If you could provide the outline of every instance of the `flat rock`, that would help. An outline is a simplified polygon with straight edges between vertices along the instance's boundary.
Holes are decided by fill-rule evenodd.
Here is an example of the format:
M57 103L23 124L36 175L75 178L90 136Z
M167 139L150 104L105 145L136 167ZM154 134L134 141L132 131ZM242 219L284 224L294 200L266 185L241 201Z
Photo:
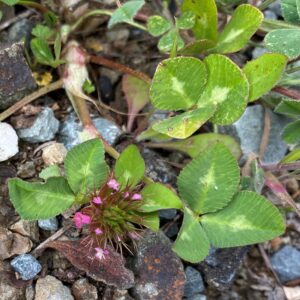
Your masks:
M23 53L23 46L20 42L9 46L0 44L0 110L4 110L17 102L33 90L37 86L34 80L30 69L25 60Z
M90 284L88 280L86 278L82 278L78 280L72 285L72 292L76 300L97 300L98 298L98 294L97 289L94 285Z
M25 298L25 293L24 289L17 288L10 285L1 278L0 283L0 299L3 300L24 300Z
M19 152L18 143L18 137L15 131L12 126L7 123L0 122L0 127L0 162L5 161L17 154Z
M26 41L26 47L28 43L31 36L31 32L33 27L34 27L34 23L29 19L25 18L26 19L21 19L21 20L15 23L9 28L8 33L8 37L11 43L21 42L24 38Z
M74 114L75 113L71 113L68 119L61 124L59 132L59 141L64 144L65 147L69 150L76 145L80 144L80 133L83 129L82 125L78 121ZM106 141L111 145L113 145L122 133L121 129L116 125L112 122L103 118L93 118L93 121L97 129L101 134Z
M183 296L185 277L182 262L171 249L171 244L168 238L161 232L158 233L147 231L142 239L137 242L137 252L134 259L133 266L134 272L136 276L136 286L132 289L136 299L164 299L181 300Z
M18 132L18 136L22 139L30 143L39 143L49 141L54 139L55 135L59 129L59 121L55 118L52 108L47 107L38 114L33 124L29 128L19 129Z
M274 269L282 282L286 282L292 280L299 279L300 277L300 251L296 248L289 245L286 245L274 254L271 258L271 262Z
M220 128L221 132L232 136L240 143L244 156L245 160L250 153L254 153L258 154L261 142L264 126L264 108L260 105L248 106L241 118L233 124L228 126L224 126ZM271 127L268 144L262 160L265 163L277 163L284 157L288 147L281 137L284 126L288 124L290 120L283 116L274 113L268 109L268 113L271 120Z
M204 261L197 265L197 269L199 269L204 276L205 280L209 285L218 290L223 291L229 288L232 284L246 254L251 247L238 247L236 248L211 249L211 251Z
M9 229L14 232L30 238L35 241L38 241L39 237L39 233L36 221L31 221L20 219L20 220L12 225Z
M16 257L11 261L11 265L14 269L15 271L19 273L19 274L23 280L30 280L34 278L41 270L42 268L40 264L32 255L28 254L23 254Z
M69 288L62 284L63 283L55 278L55 277L49 275L44 278L41 278L37 280L36 287L36 291L35 300L74 300L74 297L72 296Z
M21 235L17 233L14 233L5 228L1 227L0 228L0 259L4 260L14 255L18 254L22 254L30 251L32 247L32 243L30 239Z

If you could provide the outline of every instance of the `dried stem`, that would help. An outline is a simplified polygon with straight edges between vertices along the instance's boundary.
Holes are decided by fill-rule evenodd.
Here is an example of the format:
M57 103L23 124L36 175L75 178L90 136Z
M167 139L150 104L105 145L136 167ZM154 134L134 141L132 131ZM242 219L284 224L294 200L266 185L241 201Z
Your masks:
M63 80L59 80L57 81L52 83L47 86L42 88L35 92L25 97L9 108L0 114L0 122L4 120L13 114L24 106L44 95L55 90L62 88L63 84Z
M151 79L149 76L142 72L132 69L129 67L113 61L105 58L103 57L90 55L88 59L92 63L100 65L119 71L119 72L128 74L138 78L150 84L151 83Z

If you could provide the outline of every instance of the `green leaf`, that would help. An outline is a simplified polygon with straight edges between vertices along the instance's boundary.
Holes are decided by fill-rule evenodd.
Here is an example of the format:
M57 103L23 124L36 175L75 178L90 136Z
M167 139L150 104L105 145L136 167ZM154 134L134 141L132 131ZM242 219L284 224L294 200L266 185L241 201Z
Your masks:
M181 54L186 55L198 55L204 52L209 49L213 48L215 46L215 42L205 39L200 40L194 41L188 44L178 52Z
M54 14L53 12L49 10L48 12L44 13L44 19L46 23L49 27L53 27L57 24L59 19L58 15Z
M3 13L0 9L0 20L1 22L3 15Z
M240 175L240 171L236 160L231 153L223 144L219 143L207 148L197 157L192 160L180 173L177 183L181 198L186 201L192 210L198 214L202 214L210 212L214 212L224 207L229 203L236 192L239 185Z
M7 5L12 6L17 4L21 1L19 0L1 0L0 2L2 2Z
M193 28L193 33L197 39L206 39L214 41L217 40L217 8L214 0L184 0L181 8L182 12L191 11L196 15L196 20L195 24Z
M30 45L31 45L31 49L37 61L42 64L47 65L53 66L55 62L54 59L53 54L48 44L44 39L38 38L34 38L33 40L32 38Z
M236 159L240 158L242 154L241 149L239 143L237 143L235 139L228 135L219 134L215 133L205 133L203 134L195 135L186 139L177 141L173 141L161 143L159 145L160 148L165 149L180 151L188 155L193 158L197 157L199 154L212 145L218 143L222 143L230 150L232 154Z
M175 40L177 44L177 49L182 49L184 46L184 42L180 36L176 29L172 29L174 30L171 30L160 38L158 45L158 49L162 52L167 53L171 51L173 47Z
M112 14L108 24L108 28L110 28L119 23L128 22L132 22L134 17L144 4L144 0L133 0L125 3L119 8L115 10L113 14Z
M143 140L152 139L150 140L161 141L169 140L172 138L168 136L160 133L151 128L153 127L148 127L148 129L147 129L141 133L141 134L136 137L136 141L139 142Z
M171 29L171 23L166 19L160 16L156 15L148 18L147 24L147 28L150 34L155 37L159 36L165 33L169 30Z
M59 33L57 33L54 44L54 48L55 58L56 60L60 60L61 52L61 34Z
M46 180L52 177L60 177L62 175L61 172L60 168L56 165L52 165L47 167L40 172L39 177L45 180Z
M131 187L135 187L139 183L143 177L145 172L145 163L138 149L135 145L130 145L123 151L117 160L115 166L114 170L115 176L123 189L127 186Z
M251 61L246 64L243 70L250 84L249 99L250 102L258 99L274 87L277 83L281 77L283 73L286 66L287 61L287 57L281 54L273 53L266 53L258 58Z
M299 44L300 36L300 30L298 29L278 29L270 32L266 35L265 40L265 47L271 51L281 53L287 56L291 59L297 58L300 54L300 42Z
M183 259L192 263L197 263L203 260L209 253L210 246L208 238L202 227L199 222L198 218L193 215L188 209L185 209L183 223L180 230L177 238L173 245L172 249L177 255Z
M185 11L187 12L183 12L183 14L177 19L176 20L176 27L180 29L190 29L195 26L196 16L192 11Z
M82 87L83 91L88 94L90 94L94 92L95 91L95 87L92 82L88 79L86 79L83 84Z
M201 222L213 247L234 247L263 242L274 238L284 233L285 228L284 221L278 209L273 204L263 197L253 192L247 191L242 191L236 195L228 206L221 211L203 216Z
M154 231L158 231L160 223L159 216L158 212L151 212L149 213L139 213L139 214L142 218L141 224L146 227Z
M244 48L249 40L255 33L261 24L264 18L262 12L253 6L246 4L239 6L234 12L229 22L219 36L217 46L211 50L220 53L231 53L236 52Z
M152 128L157 131L161 133L175 138L182 139L186 138L192 135L196 131L211 117L212 117L215 111L215 105L208 105L208 106L189 111L168 119L159 122L154 124Z
M286 126L283 131L282 136L285 142L289 144L296 144L300 142L300 120L298 120L296 121L291 123Z
M57 215L63 212L71 206L75 202L75 197L70 188L65 178L61 177L54 177L49 179L44 183L29 183L17 178L10 179L8 183L10 198L16 210L24 220L29 220L47 219Z
M233 123L235 121L240 118L244 111L248 102L249 84L245 75L239 68L238 66L225 56L216 54L213 54L206 57L204 61L208 70L208 81L204 91L198 103L199 107L210 103L218 106L215 114L211 120L216 124L224 125Z
M285 21L288 22L297 24L300 23L300 16L298 13L297 4L300 5L300 1L298 0L281 0L281 6L282 14L283 16Z
M289 163L294 162L300 159L300 150L299 148L295 148L297 149L294 149L281 160L280 163Z
M167 59L161 62L158 66L154 75L150 91L150 99L152 103L156 108L168 110L176 110L187 109L195 105L203 91L207 78L207 72L204 63L198 59L189 57L176 57L178 58Z
M275 112L289 116L296 116L300 115L300 102L294 99L292 99L286 98L281 101L275 109Z
M142 210L146 212L157 211L157 210L173 208L178 209L182 209L183 205L181 201L177 195L171 190L162 184L158 183L154 183L147 185L141 192L142 197L143 201L143 205L141 207Z
M92 139L76 146L71 149L68 153L65 160L65 170L67 179L70 186L74 193L85 193L88 191L92 191L100 187L106 181L108 174L108 167L105 162L104 157L104 148L102 142L98 139Z
M46 26L39 24L32 29L32 35L33 35L38 38L40 38L44 40L46 40L52 36L53 36L54 32L54 31L47 26Z

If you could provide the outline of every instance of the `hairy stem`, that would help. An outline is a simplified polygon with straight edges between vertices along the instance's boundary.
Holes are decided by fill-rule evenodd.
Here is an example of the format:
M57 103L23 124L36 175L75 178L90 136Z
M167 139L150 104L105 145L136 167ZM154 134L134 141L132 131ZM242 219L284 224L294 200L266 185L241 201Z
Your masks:
M0 122L4 120L13 114L24 106L44 95L55 90L62 88L63 84L63 80L59 80L57 81L52 83L25 97L9 108L0 114Z
M151 79L149 76L142 72L132 69L129 67L113 61L100 56L94 56L92 55L88 57L89 61L92 63L100 65L119 71L119 72L128 74L138 78L150 84L151 83Z

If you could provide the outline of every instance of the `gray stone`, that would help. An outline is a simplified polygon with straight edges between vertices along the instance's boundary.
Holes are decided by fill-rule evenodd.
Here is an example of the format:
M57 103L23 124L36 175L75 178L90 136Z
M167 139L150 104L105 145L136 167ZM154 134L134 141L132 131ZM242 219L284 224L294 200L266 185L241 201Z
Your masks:
M52 218L43 220L38 220L38 225L41 229L51 231L56 231L58 228L58 221L56 217Z
M22 98L32 91L36 86L36 84L34 80L30 69L25 60L23 53L23 44L14 44L10 46L6 45L0 44L0 110L4 110L17 102Z
M150 177L155 181L158 182L156 181L166 184L175 184L176 180L176 174L174 170L170 165L165 162L165 159L155 152L149 149L144 148L140 151L145 161L146 167L146 175Z
M258 154L264 127L264 108L260 105L256 105L252 106L248 106L241 118L232 125L220 127L220 131L228 134L234 137L240 144L244 155L243 159L246 159L250 153L254 153ZM285 125L289 123L289 119L283 116L274 113L268 109L268 111L271 121L271 129L267 146L262 161L265 163L277 163L284 157L288 148L286 144L281 138L281 134Z
M71 294L70 289L62 284L63 283L55 278L55 277L49 275L44 278L41 278L37 280L36 287L36 291L35 300L74 300L74 298Z
M172 238L176 236L177 235L179 231L179 227L177 223L173 223L166 231L165 234L170 238Z
M0 162L7 160L15 155L19 152L18 145L18 137L15 131L12 126L6 123L0 123Z
M261 47L256 47L252 52L252 58L255 59L259 57L265 53L266 53L270 52L265 48Z
M25 293L24 289L17 288L10 285L1 278L0 281L0 299L3 300L24 300L25 298Z
M51 108L47 107L38 114L33 124L29 128L19 129L18 134L20 138L30 143L39 143L49 141L54 139L55 135L59 129L59 121L55 117L53 112Z
M273 3L268 6L268 10L270 10L275 13L278 17L282 16L282 14L280 0L277 0L277 1Z
M28 161L18 166L18 170L17 175L22 178L33 178L36 173L35 167L35 163L32 161Z
M184 296L187 297L191 297L204 291L206 289L205 288L202 277L199 271L198 271L192 267L188 266L185 271L186 277L186 281L184 291Z
M266 19L277 20L278 18L278 17L273 11L269 10L265 10L264 13L265 20Z
M223 291L229 288L233 283L236 275L241 265L245 255L251 247L237 247L235 248L216 249L212 248L209 255L205 259L204 261L197 265L197 269L201 270L201 272L204 276L205 281L212 287L218 290Z
M29 19L25 18L17 22L10 27L8 31L8 36L9 40L13 43L19 42L23 40L24 40L27 42L29 41L31 34L32 29L34 25L34 23Z
M206 300L207 298L205 295L201 294L197 294L193 296L188 298L185 298L185 300Z
M80 140L79 133L83 131L82 125L78 122L76 117L75 117L74 113L71 113L68 119L62 123L60 128L59 135L59 141L64 144L67 149L69 150L76 145L80 144ZM93 121L97 129L101 134L106 141L111 145L115 143L118 138L122 133L118 126L112 122L102 118L94 118Z
M271 262L274 269L282 282L298 279L300 278L300 251L296 248L289 245L286 245L272 256L271 258Z
M18 272L23 280L28 280L32 279L40 272L42 268L40 264L32 255L27 254L23 254L16 257L11 261L11 265L16 272Z
M164 219L171 220L173 220L177 214L177 210L175 209L167 209L159 211L159 216Z

